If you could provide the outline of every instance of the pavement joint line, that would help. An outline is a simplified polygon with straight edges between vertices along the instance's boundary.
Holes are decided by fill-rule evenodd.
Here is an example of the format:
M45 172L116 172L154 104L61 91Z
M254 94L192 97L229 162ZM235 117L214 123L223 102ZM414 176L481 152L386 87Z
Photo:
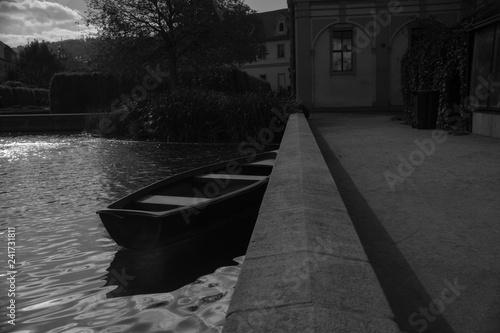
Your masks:
M371 263L367 260L363 260L358 258L352 257L348 257L340 255L331 254L323 251L307 250L296 250L298 251L293 251L281 252L273 254L267 255L263 255L250 257L244 260L256 260L264 258L267 258L275 256L282 256L288 254L299 254L303 253L310 254L308 253L320 254L331 257L336 258L343 259L348 261L352 261L366 263L370 264Z

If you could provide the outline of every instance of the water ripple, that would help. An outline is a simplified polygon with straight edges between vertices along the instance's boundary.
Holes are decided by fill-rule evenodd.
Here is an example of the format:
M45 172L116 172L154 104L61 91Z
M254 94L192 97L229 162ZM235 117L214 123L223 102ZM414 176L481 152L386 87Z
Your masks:
M0 137L0 206L3 216L0 226L0 237L5 240L7 227L16 227L16 333L49 333L176 332L220 332L240 267L226 259L217 270L207 271L192 278L193 283L189 283L175 290L163 291L165 282L174 273L159 263L159 253L135 254L122 250L109 238L94 211L125 195L152 182L189 168L237 156L236 148L231 146L176 145L156 143L109 140L79 135L41 136ZM120 285L119 280L113 278L118 272L135 275L128 285ZM0 276L7 276L7 258L4 254L0 258ZM157 278L146 270L152 266L164 275ZM7 288L7 279L1 278L0 288ZM6 293L1 293L0 303L8 302ZM237 259L240 264L243 257Z

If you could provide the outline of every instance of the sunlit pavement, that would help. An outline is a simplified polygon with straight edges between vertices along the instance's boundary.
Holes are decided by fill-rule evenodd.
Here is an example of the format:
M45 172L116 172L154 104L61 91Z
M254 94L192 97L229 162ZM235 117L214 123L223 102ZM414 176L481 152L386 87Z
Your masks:
M454 136L442 131L418 130L391 120L391 115L312 113L309 119L309 123L340 192L358 234L401 329L410 332L500 332L500 327L500 189L500 140L476 135Z

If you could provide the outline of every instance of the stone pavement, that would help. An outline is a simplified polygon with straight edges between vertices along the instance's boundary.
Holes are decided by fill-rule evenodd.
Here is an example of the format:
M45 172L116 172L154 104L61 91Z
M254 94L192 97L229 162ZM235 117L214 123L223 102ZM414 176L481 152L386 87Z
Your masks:
M418 130L390 120L391 115L314 113L309 117L309 123L332 175L363 246L400 328L408 332L500 332L500 140L476 135L454 136L442 131Z
M264 196L243 265L227 314L223 333L284 332L288 333L373 332L395 333L399 331L384 293L357 234L327 165L303 114L292 114L289 119L268 186Z

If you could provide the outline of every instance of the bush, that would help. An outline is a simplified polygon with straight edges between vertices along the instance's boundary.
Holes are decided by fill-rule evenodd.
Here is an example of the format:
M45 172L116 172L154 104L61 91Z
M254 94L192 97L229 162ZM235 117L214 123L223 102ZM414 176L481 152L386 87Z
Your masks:
M15 105L15 101L13 92L11 87L5 86L0 86L0 96L2 104L0 107L10 107L14 105Z
M457 119L457 117L467 117L467 106L463 102L468 95L467 86L467 30L475 23L500 12L500 5L493 1L474 14L451 27L444 26L434 18L430 18L416 21L427 38L407 50L401 61L401 88L404 105L404 114L406 122L412 122L414 113L414 92L420 90L433 90L439 92L438 127L448 127L448 119Z
M10 87L22 87L25 85L21 82L17 81L7 81L2 84L2 85Z
M12 88L12 90L14 97L15 104L24 106L31 105L36 105L36 99L35 94L33 89L26 88L22 87L14 87L16 88Z
M293 97L281 95L270 92L266 94L249 93L240 95L228 95L221 92L194 89L196 90L179 90L159 95L149 101L145 107L137 110L140 115L144 128L143 132L150 137L163 141L188 142L240 142L245 140L249 137L257 137L260 130L268 128L271 120L275 116L271 110L275 109L284 114L288 114L297 110L299 104ZM282 133L275 133L273 142L278 142L281 138Z
M43 105L47 105L48 103L48 90L42 89L33 89L21 87L11 87L2 85L0 88L0 95L2 102L2 107L11 107L15 105L21 106L34 105L38 106ZM46 104L41 104L44 98L47 102Z
M49 99L49 90L47 89L33 89L35 96L36 101L36 105L41 106L47 106L50 104Z
M242 71L235 69L219 69L215 70L198 72L183 72L181 76L181 85L189 88L190 89L199 89L224 92L229 93L234 93L243 94L248 92L263 93L271 91L271 87L269 82L253 77Z
M115 137L139 139L139 138L143 137L142 128L143 130L143 124L139 119L136 111L130 112L125 108L124 108L110 112L90 113L86 118L86 123L85 128L87 132L100 135L106 137Z

